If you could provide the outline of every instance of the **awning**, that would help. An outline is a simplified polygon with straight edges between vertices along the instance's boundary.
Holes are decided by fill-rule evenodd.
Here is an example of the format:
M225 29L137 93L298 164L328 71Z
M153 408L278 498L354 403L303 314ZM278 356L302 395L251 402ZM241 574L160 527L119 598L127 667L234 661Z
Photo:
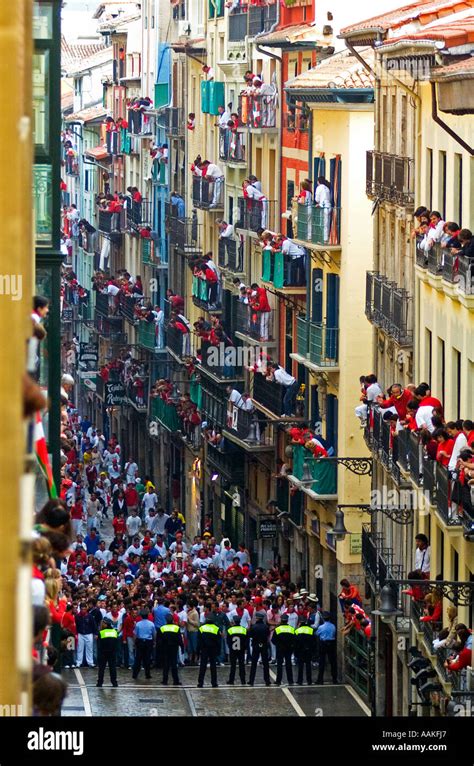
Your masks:
M108 159L109 157L106 147L102 146L98 146L85 151L85 155L93 158L98 161Z

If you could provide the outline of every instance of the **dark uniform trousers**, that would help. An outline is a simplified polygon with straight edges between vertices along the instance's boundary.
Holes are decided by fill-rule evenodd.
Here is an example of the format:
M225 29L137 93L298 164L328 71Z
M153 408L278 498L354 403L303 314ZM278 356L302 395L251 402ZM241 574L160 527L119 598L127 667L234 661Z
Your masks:
M107 664L109 665L110 676L111 682L113 685L117 683L116 658L116 650L114 646L113 650L100 650L98 658L98 684L103 684L105 671Z
M291 660L292 656L292 650L282 651L277 648L276 656L277 664L276 684L281 683L283 675L283 664L285 664L287 680L289 684L293 684L293 673Z
M297 683L302 685L303 681L303 677L304 669L306 669L306 676L307 684L310 685L312 684L312 670L311 655L311 651L306 650L299 655L297 660L298 664L298 670Z
M165 647L163 653L163 683L168 683L169 671L171 670L172 677L175 684L179 684L179 679L177 667L177 663L178 647Z
M245 648L240 651L234 651L230 648L230 667L229 680L232 684L235 679L237 663L239 667L239 675L241 683L245 685L246 679L245 656Z
M150 667L153 644L153 640L149 639L141 639L137 638L135 648L136 651L135 656L135 661L133 669L133 678L137 678L141 668L142 662L143 664L146 678L150 678Z
M320 640L320 649L319 664L318 683L324 683L324 673L326 660L326 656L328 658L331 668L333 683L337 683L337 670L336 647L336 640Z
M250 673L250 683L253 684L255 680L258 660L261 655L263 670L264 680L266 684L270 684L269 662L268 651L268 642L260 643L254 640L253 639L252 648L252 659Z
M216 687L217 683L217 660L218 648L210 650L204 646L201 649L199 673L198 680L198 684L203 684L206 673L207 665L208 661L210 664L211 684Z

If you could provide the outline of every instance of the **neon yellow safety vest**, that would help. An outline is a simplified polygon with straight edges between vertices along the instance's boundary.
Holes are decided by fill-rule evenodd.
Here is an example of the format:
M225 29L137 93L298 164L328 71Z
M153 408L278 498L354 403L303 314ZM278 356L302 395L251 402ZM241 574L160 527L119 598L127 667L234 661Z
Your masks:
M217 625L213 624L203 624L198 630L202 633L211 633L215 635L219 634L219 628Z
M297 628L295 632L296 635L305 634L309 635L313 635L313 628L312 628L308 626L302 626L298 628Z
M115 629L109 628L111 629L104 629L100 631L99 635L101 639L110 638L114 638L114 639L118 638L118 633L116 629Z
M288 625L281 625L275 628L275 634L279 635L280 634L286 633L293 634L295 633L295 629L292 627Z
M163 633L169 632L172 633L176 633L180 631L179 625L173 624L168 624L161 627L160 630Z
M232 636L238 634L242 635L246 635L247 633L247 629L241 626L233 626L228 629L227 633Z

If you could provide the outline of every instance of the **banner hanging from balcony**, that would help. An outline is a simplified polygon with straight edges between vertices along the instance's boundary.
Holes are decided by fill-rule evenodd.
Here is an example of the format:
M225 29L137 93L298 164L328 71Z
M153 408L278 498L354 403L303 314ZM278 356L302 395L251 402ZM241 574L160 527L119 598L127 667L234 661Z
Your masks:
M41 414L37 411L34 433L35 451L38 463L47 483L49 497L53 499L58 497L56 488L53 477L49 458L47 445L44 432Z

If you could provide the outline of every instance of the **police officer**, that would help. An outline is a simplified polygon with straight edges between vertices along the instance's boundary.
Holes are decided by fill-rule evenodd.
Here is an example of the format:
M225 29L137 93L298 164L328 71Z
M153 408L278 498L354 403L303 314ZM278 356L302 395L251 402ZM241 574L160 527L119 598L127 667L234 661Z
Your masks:
M142 662L145 670L145 678L151 679L150 668L151 659L153 648L153 643L156 633L156 629L154 623L148 619L148 610L143 610L140 614L141 620L135 624L134 635L136 640L135 645L135 661L132 675L135 680L137 678L141 668Z
M113 627L112 622L109 618L104 618L101 623L99 632L97 645L98 655L98 674L97 687L102 687L104 678L105 669L108 663L111 682L113 687L118 687L116 667L116 657L118 641L118 631Z
M263 615L257 612L255 624L250 629L248 633L248 637L252 644L252 658L249 685L253 687L255 679L258 660L261 655L264 679L266 686L270 686L269 661L268 651L269 647L268 641L269 637L269 626L263 622Z
M276 647L277 672L276 685L280 685L282 680L283 672L283 663L285 663L287 680L289 685L293 685L293 677L291 660L294 647L294 642L295 630L292 626L288 625L288 614L281 614L281 624L275 628L272 638L272 642Z
M338 684L337 673L336 633L336 626L332 621L329 613L324 611L323 615L324 621L318 628L316 632L320 642L320 654L318 678L316 684L324 684L324 673L327 657L330 664L333 683Z
M215 618L212 614L206 617L205 623L199 629L200 664L197 688L202 688L206 672L208 662L210 663L211 683L213 688L217 688L217 657L219 653L221 642L221 632L215 622Z
M245 685L246 681L245 678L246 674L245 663L245 654L247 646L247 629L241 626L239 617L235 615L231 626L227 631L227 642L229 647L230 657L230 669L229 678L227 684L233 685L235 677L237 661L239 665L239 673L241 684Z
M297 658L298 670L297 685L303 685L303 676L304 668L306 668L306 678L308 686L312 684L312 657L316 640L314 628L309 623L309 619L304 621L295 631L295 653Z
M162 683L166 686L168 682L169 670L171 670L174 685L181 685L178 674L177 666L178 648L184 649L184 647L179 625L174 623L172 615L168 614L166 617L166 624L160 628L160 635L162 643L163 663L163 678Z

